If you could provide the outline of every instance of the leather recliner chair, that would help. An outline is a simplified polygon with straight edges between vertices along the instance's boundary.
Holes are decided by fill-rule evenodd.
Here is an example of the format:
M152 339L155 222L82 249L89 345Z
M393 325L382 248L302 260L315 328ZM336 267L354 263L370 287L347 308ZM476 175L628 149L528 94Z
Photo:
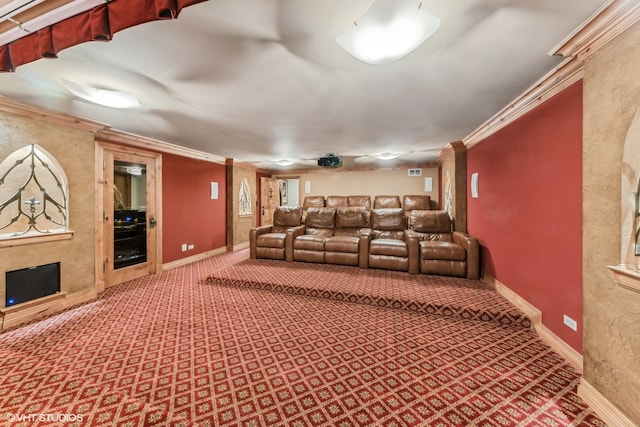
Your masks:
M444 211L413 210L410 214L410 229L406 231L409 243L409 257L419 261L412 264L413 272L428 274L464 277L471 279L479 279L479 245L477 239L465 233L452 230L452 223L448 213Z
M325 207L325 200L324 196L306 196L304 199L302 209L303 209L302 218L302 223L304 224L306 220L306 213L308 208L313 207Z
M335 225L336 208L323 207L312 207L307 209L305 223L302 232L294 237L293 242L293 260L297 261L321 263L325 263L325 238L333 236Z
M277 207L274 213L273 225L266 225L250 229L250 258L253 259L261 258L292 261L292 256L293 251L292 242L297 228L299 234L302 230L301 224L302 214L302 208L298 207Z
M414 265L410 267L410 262L407 237L405 233L406 227L406 221L404 213L401 208L387 208L385 209L373 209L370 214L371 232L370 230L369 254L368 259L370 268L374 268L412 272L417 274L417 269Z
M360 268L368 268L368 240L365 235L368 230L369 214L367 209L363 207L343 207L336 210L336 220L333 236L325 238L325 262L333 264L360 266Z

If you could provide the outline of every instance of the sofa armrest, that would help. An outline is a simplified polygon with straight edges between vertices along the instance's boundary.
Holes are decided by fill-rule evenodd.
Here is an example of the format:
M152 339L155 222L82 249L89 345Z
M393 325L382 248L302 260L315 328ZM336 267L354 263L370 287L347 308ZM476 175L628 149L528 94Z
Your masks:
M405 230L404 235L404 239L407 244L408 250L408 272L411 274L419 274L420 268L419 237L417 233L411 230Z
M476 238L465 233L454 231L453 236L454 243L461 245L465 249L467 256L467 273L466 277L469 279L478 279L479 277L480 266L479 261L479 244Z
M305 225L301 225L294 227L290 228L286 231L285 244L285 257L286 261L293 261L293 244L295 239L299 236L303 235L306 229Z
M359 256L358 259L358 264L359 268L368 268L369 264L369 249L371 230L367 228L360 230L359 242L358 251Z
M250 259L257 259L257 254L256 245L257 237L263 234L269 233L272 227L271 225L265 225L250 229Z

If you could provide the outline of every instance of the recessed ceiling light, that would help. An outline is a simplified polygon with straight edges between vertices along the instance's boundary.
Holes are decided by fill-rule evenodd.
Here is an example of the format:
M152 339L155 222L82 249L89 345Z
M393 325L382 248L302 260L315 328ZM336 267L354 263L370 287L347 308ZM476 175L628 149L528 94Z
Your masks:
M355 22L353 26L335 39L345 50L358 59L369 64L378 65L387 64L399 59L410 53L430 37L440 27L440 19L425 10L422 4L415 0L376 0L359 20Z
M80 98L93 103L113 108L125 109L138 108L142 106L134 93L102 89L89 86L74 82L61 78L63 84L71 93Z

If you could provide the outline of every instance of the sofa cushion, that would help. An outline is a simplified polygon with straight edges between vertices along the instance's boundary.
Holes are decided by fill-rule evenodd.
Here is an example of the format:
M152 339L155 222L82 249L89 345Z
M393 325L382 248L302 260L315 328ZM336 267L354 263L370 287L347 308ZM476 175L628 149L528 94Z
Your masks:
M358 253L360 239L358 237L340 236L335 236L325 239L325 251L332 252Z
M308 209L307 208L306 221L305 223L308 228L331 229L335 228L335 208L317 207L312 207Z
M433 210L434 211L427 210L412 210L409 216L409 225L412 230L422 233L452 233L451 220L447 211Z
M420 244L420 257L424 260L436 260L459 261L465 261L466 257L466 250L461 246L455 243L436 241L422 241Z
M258 247L279 248L285 248L285 243L286 233L267 233L258 236L256 240L256 244Z
M430 196L426 195L405 195L403 198L403 210L407 211L416 210L431 210Z
M336 210L336 228L364 228L368 227L369 218L368 217L368 210L363 207L343 207Z
M297 237L293 243L294 250L324 251L325 236L317 235L310 235L306 234Z
M330 208L345 207L347 206L347 197L345 196L329 196L326 198L326 202L325 206Z
M347 199L347 206L352 207L363 207L369 209L371 208L371 198L370 196L360 195L354 195L352 196L348 196Z
M304 199L303 204L303 208L316 207L324 207L325 205L325 201L324 196L306 196Z
M408 249L407 245L403 240L391 239L373 239L370 243L369 251L370 255L383 255L399 257L408 257Z
M402 209L398 208L386 208L384 209L374 209L371 211L370 218L371 227L373 230L390 231L404 231L406 222Z
M273 226L282 226L293 227L301 225L302 212L302 208L298 207L277 207L274 214Z
M384 195L374 196L374 202L373 207L374 209L389 208L400 208L401 204L399 196Z

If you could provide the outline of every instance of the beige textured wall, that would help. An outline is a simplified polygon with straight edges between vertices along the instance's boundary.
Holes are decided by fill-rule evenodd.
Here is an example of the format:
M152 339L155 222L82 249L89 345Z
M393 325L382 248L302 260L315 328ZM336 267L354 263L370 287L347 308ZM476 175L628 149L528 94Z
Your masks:
M459 231L466 232L467 213L466 188L466 147L460 142L450 143L441 153L440 157L442 168L442 175L443 209L449 210L450 214L453 219L455 229ZM447 198L451 197L451 209L447 209ZM450 197L448 194L450 188Z
M95 246L94 183L95 179L94 164L94 139L92 133L30 118L25 118L0 112L0 161L19 148L35 143L41 146L57 159L64 170L69 181L69 228L75 233L70 240L40 243L8 248L0 248L0 307L5 307L5 272L17 269L57 262L61 262L61 290L70 294L95 288L94 271Z
M405 195L429 195L432 201L438 202L439 192L439 186L438 169L422 167L422 176L408 176L407 168L371 171L343 171L310 173L300 175L300 204L302 204L305 196L314 195L328 196L333 195L343 196L354 195L370 195L372 199L376 195L397 195L401 197ZM425 177L431 177L433 191L425 192ZM309 181L311 185L311 194L305 193L305 181Z
M585 65L584 88L583 197L583 258L584 280L584 378L634 421L640 424L640 406L637 401L640 394L640 372L638 361L640 353L640 294L617 286L606 266L618 264L621 260L621 181L624 144L640 102L640 49L640 25L635 25L594 55Z
M232 192L233 206L233 231L232 246L248 243L249 239L249 232L252 227L255 227L256 221L255 215L257 210L256 205L257 196L256 191L257 186L256 181L256 171L253 169L236 165L233 165ZM252 193L252 206L253 208L252 215L239 216L239 193L241 182L245 177Z

